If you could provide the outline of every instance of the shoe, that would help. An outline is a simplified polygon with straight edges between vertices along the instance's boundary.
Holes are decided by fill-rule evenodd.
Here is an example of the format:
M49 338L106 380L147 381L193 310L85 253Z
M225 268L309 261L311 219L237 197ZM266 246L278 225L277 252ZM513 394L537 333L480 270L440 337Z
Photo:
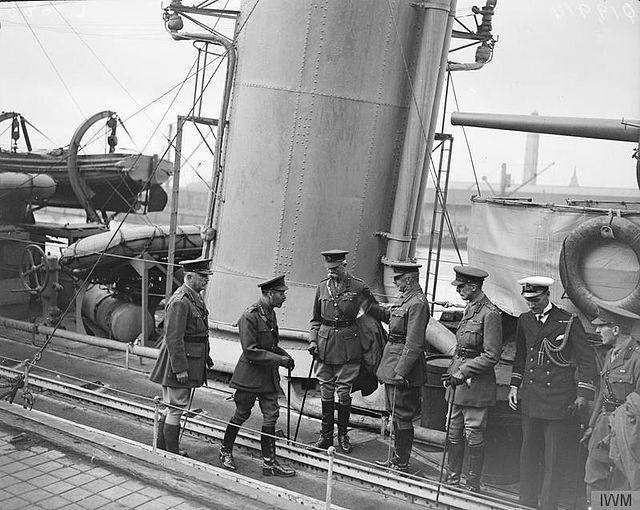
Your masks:
M262 470L264 476L292 477L296 475L296 471L292 468L281 465L275 457L268 459L263 459L263 463Z
M349 438L347 434L342 434L338 431L338 445L341 451L346 454L350 454L351 453L353 449Z
M375 464L381 467L391 470L402 472L407 472L409 467L409 462L404 463L400 462L398 458L394 454L391 459L383 460L376 460Z
M233 471L237 470L232 453L232 452L223 447L222 447L219 454L219 460L222 467L228 470Z

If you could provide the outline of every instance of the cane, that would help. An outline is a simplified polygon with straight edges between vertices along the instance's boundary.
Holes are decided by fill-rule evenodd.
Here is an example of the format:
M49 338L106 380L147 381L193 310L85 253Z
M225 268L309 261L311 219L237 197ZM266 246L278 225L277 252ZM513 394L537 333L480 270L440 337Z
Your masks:
M288 372L287 397L287 440L289 445L290 436L291 422L290 424L291 412L291 381L292 371L289 367Z
M436 500L436 504L438 503L441 490L442 481L445 461L447 450L447 446L449 441L450 427L452 416L452 410L455 397L456 387L455 385L451 385L451 397L450 401L448 405L448 414L447 419L445 439L445 443L443 451L443 455L440 468L439 481L437 491Z
M185 414L185 419L183 423L180 431L179 442L183 439L182 438L189 416L195 392L196 387L192 387L190 394L190 397L188 406L187 411Z
M303 412L303 411L307 396L311 377L314 366L315 361L315 357L312 357L312 362L310 366L309 372L305 389L300 409L294 437L293 441L296 442Z

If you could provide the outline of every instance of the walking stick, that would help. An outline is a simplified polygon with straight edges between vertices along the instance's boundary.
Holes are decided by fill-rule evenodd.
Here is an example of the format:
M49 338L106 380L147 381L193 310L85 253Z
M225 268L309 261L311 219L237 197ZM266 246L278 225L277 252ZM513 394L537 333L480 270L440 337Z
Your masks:
M310 366L309 372L305 389L300 409L294 437L293 441L296 442L303 412L304 407L306 400L310 383L310 380L312 373L315 361L315 357L312 357L312 362Z
M190 397L188 406L187 411L185 414L185 419L183 423L180 431L179 442L183 439L182 438L187 422L188 421L192 403L194 396L196 387L192 387L190 394Z
M442 481L445 461L447 451L447 447L449 440L451 417L452 419L452 410L455 397L456 388L455 384L451 386L452 391L451 395L451 399L448 405L448 412L445 438L445 442L442 459L440 467L439 481L437 491L436 500L436 504L438 503L441 490Z
M291 425L290 421L291 415L291 379L292 371L289 367L288 371L287 398L287 437L288 445L291 436L290 433Z

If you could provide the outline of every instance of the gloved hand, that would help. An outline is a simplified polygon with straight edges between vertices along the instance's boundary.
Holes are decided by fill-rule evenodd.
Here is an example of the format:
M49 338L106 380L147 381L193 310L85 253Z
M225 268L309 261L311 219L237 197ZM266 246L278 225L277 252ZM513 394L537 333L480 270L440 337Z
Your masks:
M464 375L460 372L453 373L455 374L446 373L441 376L442 383L446 386L458 386L464 384L465 380Z
M177 381L181 384L183 384L187 383L188 379L188 372L186 371L182 371L184 372L177 373L176 376Z
M409 380L404 377L400 376L397 376L401 378L400 379L399 384L398 382L397 386L404 389L409 388L410 384Z
M587 409L588 403L586 398L582 396L578 396L575 400L573 405L574 411L574 413L580 414L581 413Z
M310 354L314 357L316 357L318 354L318 346L317 342L310 342L308 349L307 349Z
M289 370L293 370L293 369L295 365L294 359L288 356L282 356L282 358L280 362L280 365L288 369Z

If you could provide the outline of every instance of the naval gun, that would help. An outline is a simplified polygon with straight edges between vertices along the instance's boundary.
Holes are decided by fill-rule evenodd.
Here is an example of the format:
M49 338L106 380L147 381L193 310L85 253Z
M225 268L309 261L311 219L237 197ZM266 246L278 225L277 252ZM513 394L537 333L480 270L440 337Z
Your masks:
M454 112L451 116L451 124L455 125L534 133L558 135L606 140L633 142L640 145L640 121L624 119L619 120L611 119L524 115ZM640 189L640 159L638 147L632 156L637 160L636 167L636 178Z

